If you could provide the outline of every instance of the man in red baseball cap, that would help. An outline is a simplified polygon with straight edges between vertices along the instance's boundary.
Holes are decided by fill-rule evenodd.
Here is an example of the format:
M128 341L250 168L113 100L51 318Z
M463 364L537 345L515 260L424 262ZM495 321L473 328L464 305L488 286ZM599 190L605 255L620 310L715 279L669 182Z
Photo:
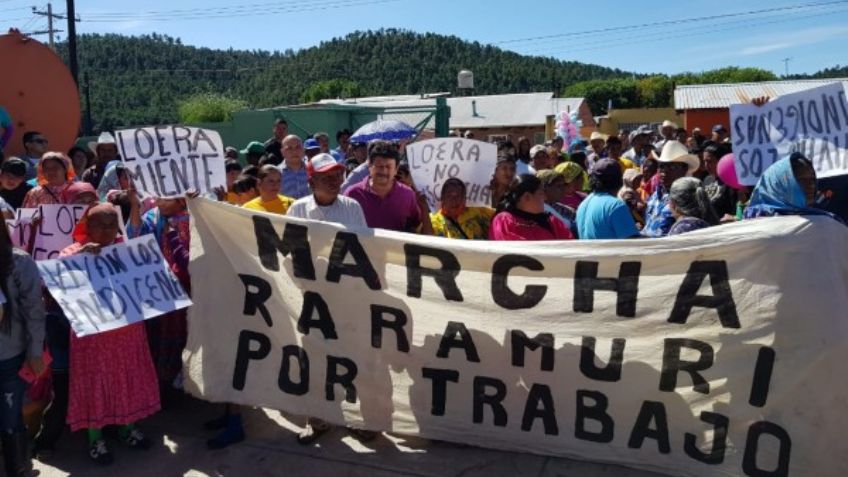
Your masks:
M358 228L367 226L363 212L358 202L353 199L340 195L341 186L344 180L345 166L337 162L330 154L321 153L314 156L307 161L306 168L309 186L312 194L297 200L290 206L287 215L315 220L339 223L348 227Z
M312 194L297 200L289 207L287 215L300 218L339 223L350 228L367 228L367 224L361 207L356 200L339 194L344 179L345 165L338 163L329 153L320 153L310 158L307 162L306 166L308 181ZM299 444L309 445L330 430L330 425L318 418L308 417L304 430L297 437ZM374 438L376 433L361 430L351 429L352 433L361 440L369 440Z

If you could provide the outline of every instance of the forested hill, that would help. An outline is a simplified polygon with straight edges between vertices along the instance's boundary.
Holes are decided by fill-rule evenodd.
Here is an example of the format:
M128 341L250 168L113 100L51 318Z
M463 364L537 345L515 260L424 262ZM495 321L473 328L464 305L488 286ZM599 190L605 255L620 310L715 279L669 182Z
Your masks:
M78 38L78 54L82 86L88 74L93 122L96 130L131 124L157 124L177 121L177 102L195 94L205 92L220 93L244 101L248 107L266 107L296 103L325 95L328 80L338 80L329 87L351 95L411 94L455 90L458 70L467 69L474 71L476 94L491 94L538 91L560 92L570 84L591 79L630 77L629 73L600 66L521 55L456 37L395 30L383 30L371 32L358 32L299 51L284 50L285 45L267 45L268 49L282 49L277 52L263 51L214 50L183 45L179 39L158 35L131 37L116 35L83 35ZM60 44L60 55L66 56L66 44Z

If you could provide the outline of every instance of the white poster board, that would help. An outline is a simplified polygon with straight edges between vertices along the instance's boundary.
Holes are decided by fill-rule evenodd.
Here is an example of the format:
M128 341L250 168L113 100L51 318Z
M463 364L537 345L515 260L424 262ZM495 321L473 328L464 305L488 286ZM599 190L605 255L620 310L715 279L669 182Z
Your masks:
M7 226L14 246L27 250L32 231L31 224L36 214L42 218L37 230L32 249L32 256L36 261L50 259L57 257L60 251L74 242L72 235L74 228L89 206L74 204L52 204L40 206L36 209L17 209L15 219L7 221Z
M141 237L103 248L99 254L82 253L67 257L37 262L38 268L45 286L62 309L76 335L80 337L111 330L190 306L191 301L161 253L158 243L153 235L146 235Z
M155 197L172 198L184 196L186 192L193 189L202 194L213 193L216 187L226 187L225 160L223 146L220 136L217 131L207 129L177 125L164 125L115 131L121 157L137 189Z
M463 181L466 185L467 206L491 206L491 198L490 183L496 168L497 156L497 146L491 143L455 137L445 137L416 142L406 146L406 152L412 179L418 191L425 194L431 211L438 211L442 184L448 179L454 177Z
M797 150L811 160L819 178L848 174L848 103L842 82L835 83L779 97L760 107L750 104L735 104L730 106L731 133L736 171L740 184L754 186L766 168Z

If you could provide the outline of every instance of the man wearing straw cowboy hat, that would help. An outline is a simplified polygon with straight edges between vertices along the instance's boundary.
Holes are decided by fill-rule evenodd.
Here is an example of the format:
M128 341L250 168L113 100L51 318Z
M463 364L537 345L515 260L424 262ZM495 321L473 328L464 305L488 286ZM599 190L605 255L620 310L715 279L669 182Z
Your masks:
M594 131L590 136L589 142L590 144L590 151L587 155L590 170L593 164L599 160L606 157L606 141L608 140L608 136L598 131Z
M665 144L658 159L660 183L648 200L646 214L646 223L642 231L642 236L653 237L661 237L667 235L675 220L669 204L668 192L674 181L682 177L690 176L700 167L700 161L697 156L690 154L687 148L677 141L670 141Z
M651 129L646 125L642 125L630 133L629 138L629 142L632 147L622 154L623 157L629 160L638 166L641 166L647 156L646 147L650 143Z
M661 151L668 142L676 140L676 132L678 128L677 124L669 120L665 120L660 127L659 130L661 137L654 145L657 150Z
M92 141L88 143L89 149L96 154L96 160L95 164L82 173L81 180L89 183L96 189L99 185L107 169L111 162L118 160L118 150L116 141L112 134L108 132L102 132L96 141Z

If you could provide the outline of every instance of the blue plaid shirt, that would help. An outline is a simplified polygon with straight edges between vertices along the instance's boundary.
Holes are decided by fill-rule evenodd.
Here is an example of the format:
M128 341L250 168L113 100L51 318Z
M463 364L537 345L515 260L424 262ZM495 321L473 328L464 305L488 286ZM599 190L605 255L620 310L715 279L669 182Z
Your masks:
M654 192L648 199L646 213L646 223L641 233L645 237L660 237L668 235L668 233L675 221L669 202L669 196L665 193L663 185L659 184Z
M305 160L299 170L289 169L285 161L279 166L282 175L281 188L281 194L291 198L298 199L310 195L311 191L308 184L308 178L306 170Z

